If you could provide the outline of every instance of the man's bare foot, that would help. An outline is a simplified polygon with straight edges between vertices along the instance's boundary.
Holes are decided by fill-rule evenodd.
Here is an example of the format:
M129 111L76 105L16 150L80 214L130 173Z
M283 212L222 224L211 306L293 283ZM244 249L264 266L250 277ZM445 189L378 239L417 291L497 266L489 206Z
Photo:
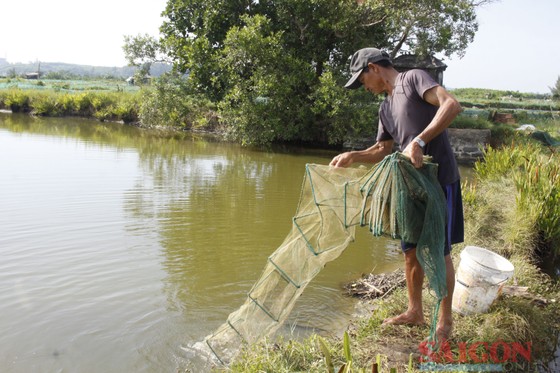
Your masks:
M384 325L421 325L425 324L423 314L410 311L407 311L395 317L385 319L383 322Z
M436 336L438 341L443 341L448 340L451 335L453 327L452 321L447 321L449 322L439 322L436 328Z

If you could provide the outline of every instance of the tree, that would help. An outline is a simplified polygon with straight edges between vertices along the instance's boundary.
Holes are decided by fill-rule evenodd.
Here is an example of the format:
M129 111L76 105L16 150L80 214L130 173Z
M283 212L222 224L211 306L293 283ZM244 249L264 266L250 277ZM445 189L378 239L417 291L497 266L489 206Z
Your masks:
M478 27L475 10L481 6L491 3L496 0L417 0L412 2L405 0L393 0L386 4L384 8L387 12L383 25L388 28L389 37L388 42L392 58L403 50L420 55L430 55L441 53L448 57L455 54L463 56L467 47L473 40Z
M168 55L164 47L165 44L159 40L147 34L134 36L124 35L124 41L123 50L128 63L131 66L140 66L147 63L165 62L169 63L172 62L168 57Z
M370 15L371 11L363 6L358 7L354 1L316 0L311 1L297 0L267 0L259 1L237 0L170 0L163 15L170 19L162 24L163 41L178 69L183 72L190 71L193 79L200 88L223 92L227 84L216 71L220 51L224 48L224 44L227 33L233 27L242 27L246 24L247 16L261 15L270 20L270 32L282 32L282 50L295 56L314 67L317 79L321 74L326 63L332 62L336 65L345 65L356 44L367 45L371 43L382 44L386 37L382 28L362 28L360 20Z
M161 28L162 38L158 41L147 37L127 38L125 49L129 61L139 63L163 53L172 61L177 71L188 74L190 92L203 95L217 103L230 136L244 143L267 143L277 141L306 141L340 143L347 134L368 128L371 135L376 127L370 105L361 104L372 100L360 92L347 92L340 88L348 77L348 57L357 49L368 46L374 46L392 51L394 55L403 50L422 54L443 53L447 55L463 53L477 29L475 7L492 0L421 0L412 3L405 0L169 0L163 15L166 19ZM365 117L372 122L360 126Z
M12 79L17 77L17 73L15 68L11 67L13 68L9 69L7 76L8 78Z

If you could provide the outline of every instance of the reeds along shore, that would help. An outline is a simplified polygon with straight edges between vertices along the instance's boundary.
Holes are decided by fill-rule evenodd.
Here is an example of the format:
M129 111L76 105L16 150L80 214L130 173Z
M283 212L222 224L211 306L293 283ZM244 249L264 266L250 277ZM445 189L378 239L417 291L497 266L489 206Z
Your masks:
M106 92L100 91L68 92L49 90L33 90L8 89L0 91L0 109L6 109L15 112L29 113L33 115L54 117L69 116L75 116L93 118L100 120L122 121L126 123L133 123L138 121L138 117L140 102L140 94L133 92Z

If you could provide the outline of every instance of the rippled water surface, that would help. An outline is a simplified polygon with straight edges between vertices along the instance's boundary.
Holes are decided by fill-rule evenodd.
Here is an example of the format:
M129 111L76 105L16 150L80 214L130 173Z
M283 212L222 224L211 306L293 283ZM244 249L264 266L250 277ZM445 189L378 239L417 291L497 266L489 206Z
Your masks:
M246 294L263 269L267 258L280 244L291 228L306 163L327 163L333 154L305 152L293 149L270 152L251 150L187 135L172 135L120 125L73 119L42 119L0 113L0 350L1 372L170 372L193 367L182 347L202 339L227 319L227 315L244 302ZM342 330L353 310L354 301L342 295L341 285L367 272L392 270L401 265L401 259L394 243L370 236L359 229L357 240L338 260L328 265L305 292L287 324L287 331Z

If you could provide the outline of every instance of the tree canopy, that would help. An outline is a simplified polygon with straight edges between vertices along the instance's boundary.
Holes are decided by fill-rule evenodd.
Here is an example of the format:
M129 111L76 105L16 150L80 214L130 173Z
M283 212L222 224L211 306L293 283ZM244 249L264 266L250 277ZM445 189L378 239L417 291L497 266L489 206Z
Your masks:
M475 13L476 7L492 0L420 0L413 2L402 0L169 0L163 15L166 19L160 30L162 34L160 41L143 36L125 39L125 53L130 63L141 64L165 54L180 73L187 73L192 92L203 95L217 103L229 133L233 138L247 144L299 140L338 144L349 133L374 131L375 108L364 104L372 99L362 92L345 92L341 87L348 76L348 58L356 49L372 46L387 50L394 56L404 51L423 55L441 53L447 56L455 54L462 55L478 28Z

